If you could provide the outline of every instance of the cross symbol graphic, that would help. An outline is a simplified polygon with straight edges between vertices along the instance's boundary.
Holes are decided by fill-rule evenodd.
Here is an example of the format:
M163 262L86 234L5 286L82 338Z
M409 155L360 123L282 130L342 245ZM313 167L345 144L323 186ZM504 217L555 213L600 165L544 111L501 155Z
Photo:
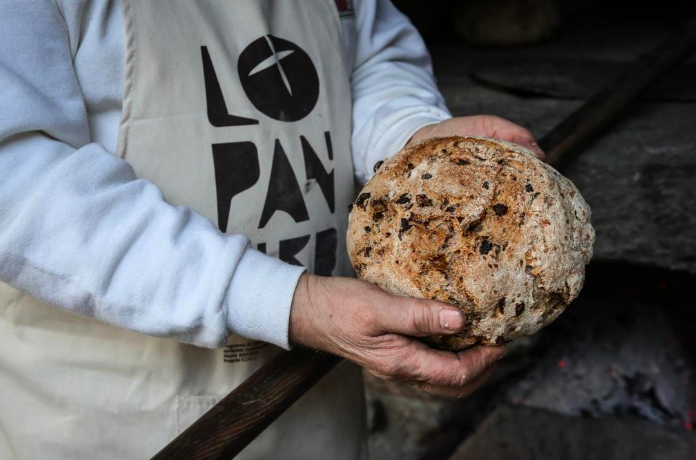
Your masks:
M266 35L265 38L273 54L267 58L253 68L248 75L250 76L267 69L274 65L277 66L283 82L290 95L292 95L292 91L291 87L281 63L281 60L295 52L294 50L281 51L280 53L276 53L274 46L268 35Z

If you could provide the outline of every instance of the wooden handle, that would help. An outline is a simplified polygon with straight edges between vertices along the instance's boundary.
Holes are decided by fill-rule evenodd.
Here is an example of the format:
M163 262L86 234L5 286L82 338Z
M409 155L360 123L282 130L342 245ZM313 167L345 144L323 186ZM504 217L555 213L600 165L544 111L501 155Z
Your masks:
M280 355L265 365L156 455L152 460L229 460L240 452L281 414L340 362L339 358L302 349L297 349ZM637 61L634 68L606 87L560 124L539 142L548 155L548 162L559 168L564 167L587 146L618 120L632 102L691 54L696 44L696 20L691 20L672 37Z
M338 357L298 347L288 352L283 352L263 366L151 459L155 460L229 460L240 452L287 409L320 380L342 360Z

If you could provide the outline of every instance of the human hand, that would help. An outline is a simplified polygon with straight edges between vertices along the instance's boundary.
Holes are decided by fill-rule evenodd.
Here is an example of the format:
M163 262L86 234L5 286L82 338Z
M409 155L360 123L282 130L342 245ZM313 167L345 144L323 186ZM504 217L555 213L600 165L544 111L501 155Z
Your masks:
M457 135L464 136L468 135L483 136L514 143L525 147L533 152L541 159L545 160L545 154L539 147L530 131L516 124L502 118L490 115L478 115L476 116L455 117L436 124L424 126L414 134L409 143L435 137L444 137Z
M367 282L346 278L329 278L303 274L294 295L290 319L290 342L338 355L358 364L374 375L389 380L410 383L432 394L443 396L460 397L466 396L483 384L491 372L490 366L506 354L506 347L478 347L457 353L432 349L423 343L412 338L433 335L452 334L460 331L464 323L463 313L455 307L435 301L394 296Z

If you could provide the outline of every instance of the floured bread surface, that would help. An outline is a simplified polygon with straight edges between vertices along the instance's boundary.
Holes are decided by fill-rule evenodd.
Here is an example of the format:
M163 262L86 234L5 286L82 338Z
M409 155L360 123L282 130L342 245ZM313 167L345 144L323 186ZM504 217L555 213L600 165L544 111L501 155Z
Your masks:
M479 137L433 138L409 147L383 163L375 165L376 174L365 186L352 206L347 237L347 246L353 266L361 279L374 283L392 294L434 299L458 306L466 314L466 329L457 335L429 337L429 342L443 349L459 350L475 344L494 345L534 333L554 320L579 293L583 285L585 266L591 259L594 231L590 223L590 209L573 184L526 149L505 142Z

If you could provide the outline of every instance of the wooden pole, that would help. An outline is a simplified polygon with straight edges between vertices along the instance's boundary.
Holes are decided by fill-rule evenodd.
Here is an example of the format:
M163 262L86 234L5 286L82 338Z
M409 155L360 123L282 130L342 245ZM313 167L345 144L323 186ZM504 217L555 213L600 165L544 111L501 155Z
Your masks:
M338 357L317 353L302 348L281 354L261 368L155 456L152 460L229 460L240 452L278 417L341 361ZM630 105L648 89L686 59L693 51L696 44L696 19L693 19L657 48L637 60L634 68L610 84L560 124L538 143L548 154L547 161L558 168L563 168L593 141L614 124Z
M230 460L240 452L287 409L319 381L341 361L339 357L298 347L288 352L283 352L267 363L187 429L156 455L151 460Z

